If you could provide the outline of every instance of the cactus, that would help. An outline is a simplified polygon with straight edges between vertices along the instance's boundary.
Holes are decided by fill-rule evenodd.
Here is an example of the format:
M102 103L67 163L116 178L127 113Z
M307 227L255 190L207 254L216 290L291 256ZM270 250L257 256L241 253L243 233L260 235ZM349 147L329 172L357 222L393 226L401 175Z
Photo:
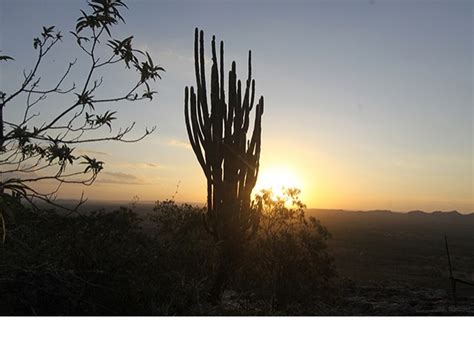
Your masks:
M204 50L204 33L196 28L195 33L194 51L196 87L185 88L185 106L184 110L187 133L193 150L207 179L207 207L206 226L217 239L223 242L224 254L228 264L232 263L230 256L235 253L243 239L249 235L249 231L254 230L257 222L252 212L251 193L257 180L261 147L261 120L264 109L264 100L262 95L255 108L254 128L251 137L247 139L250 122L250 115L254 105L255 91L255 81L252 77L251 50L248 56L248 75L243 93L241 81L237 80L236 63L232 62L228 77L227 99L224 81L224 43L220 41L220 50L219 63L217 57L215 35L212 39L212 61L210 91L210 108L209 108L206 82Z

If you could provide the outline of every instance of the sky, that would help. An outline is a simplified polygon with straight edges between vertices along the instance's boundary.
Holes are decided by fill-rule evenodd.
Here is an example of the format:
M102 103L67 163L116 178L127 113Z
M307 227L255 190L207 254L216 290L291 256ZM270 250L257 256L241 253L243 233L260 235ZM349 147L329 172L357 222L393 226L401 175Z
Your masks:
M111 105L97 109L118 111L119 123L124 126L136 120L137 136L147 127L158 126L155 133L137 144L104 143L81 146L81 150L105 162L105 169L92 187L68 186L59 191L62 198L77 198L83 190L90 200L131 200L135 195L144 202L174 197L179 202L204 202L206 197L205 178L188 143L183 112L185 85L194 85L193 46L195 26L205 31L208 59L212 35L225 42L226 69L236 60L238 75L246 78L246 55L251 48L256 94L265 96L265 111L262 122L261 188L277 176L288 176L287 181L302 189L301 199L310 207L358 210L388 209L398 211L421 210L457 210L465 213L474 211L473 120L473 1L381 1L168 1L128 0L129 9L123 12L126 23L115 27L113 35L119 39L133 34L135 46L148 51L166 71L156 86L159 95L152 101ZM70 33L86 2L81 0L0 0L0 51L16 59L0 66L0 89L9 92L19 85L23 69L33 65L32 38L38 35L44 25L54 25L63 31L65 38L42 69L44 82L57 77L76 56L79 62L71 74L70 81L84 81L85 58L79 53ZM125 89L134 75L119 64L115 69L105 72L103 90L113 92ZM42 117L57 112L68 103L65 98L50 96L41 108ZM24 97L5 108L5 117L19 117L24 107Z

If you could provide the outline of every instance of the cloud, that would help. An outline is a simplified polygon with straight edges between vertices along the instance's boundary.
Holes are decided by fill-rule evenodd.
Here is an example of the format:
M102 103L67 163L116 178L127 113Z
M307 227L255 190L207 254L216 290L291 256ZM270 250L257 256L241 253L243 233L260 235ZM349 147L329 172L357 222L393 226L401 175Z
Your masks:
M39 177L39 175L34 172L32 172L16 171L18 172L1 173L1 179L0 181L4 182L8 179L33 179Z
M110 154L105 152L92 150L85 150L81 149L76 151L82 155L86 155L90 154L93 155L110 156Z
M139 176L127 173L121 172L105 171L101 172L97 181L98 184L108 184L131 185L152 185L158 183L156 179L151 179L143 176Z
M153 168L162 168L162 166L158 164L152 163L145 163L145 166Z
M129 185L143 185L146 183L137 182L123 181L111 179L104 178L100 178L95 182L98 184L110 184Z
M139 162L137 163L125 163L113 164L113 166L118 168L133 169L165 169L166 167L162 165L157 163L145 162Z
M135 175L121 172L111 172L105 171L100 174L100 175L97 181L97 183L106 184L144 184L144 182L136 176Z
M183 49L175 48L174 44L168 45L165 43L137 43L135 48L149 52L153 59L166 69L166 79L188 80L194 77L194 59L193 55L184 54L189 52L187 48ZM210 53L207 53L206 58L206 69L210 70L212 61L211 60Z
M107 175L118 179L125 180L136 180L137 178L135 175L121 172L106 172L108 171L102 173L105 175Z
M170 58L175 62L176 60L187 63L192 63L194 62L194 58L192 56L186 55L179 53L175 50L169 48L161 52L157 53L162 57L166 57Z
M173 139L172 139L168 141L168 145L170 146L183 148L187 149L191 149L192 148L189 142Z

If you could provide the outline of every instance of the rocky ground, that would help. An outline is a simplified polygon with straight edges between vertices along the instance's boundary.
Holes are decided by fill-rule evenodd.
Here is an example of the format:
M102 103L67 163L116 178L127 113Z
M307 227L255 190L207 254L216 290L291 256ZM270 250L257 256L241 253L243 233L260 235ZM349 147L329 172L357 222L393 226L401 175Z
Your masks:
M391 285L369 284L367 285L350 285L345 287L343 298L346 304L341 306L342 315L365 316L363 315L376 316L458 316L464 315L474 316L474 297L470 290L459 290L465 292L458 292L456 305L450 293L445 289L421 288L415 288L404 285L396 284Z
M349 280L344 280L335 290L335 300L330 302L315 302L312 307L296 307L283 311L272 311L268 309L268 305L244 302L238 295L232 292L226 292L223 302L219 307L202 310L206 315L238 315L255 316L259 315L278 316L292 315L303 316L474 316L474 290L466 289L458 290L458 296L455 304L449 288L445 289L415 287L398 283L385 284L375 283L357 284Z

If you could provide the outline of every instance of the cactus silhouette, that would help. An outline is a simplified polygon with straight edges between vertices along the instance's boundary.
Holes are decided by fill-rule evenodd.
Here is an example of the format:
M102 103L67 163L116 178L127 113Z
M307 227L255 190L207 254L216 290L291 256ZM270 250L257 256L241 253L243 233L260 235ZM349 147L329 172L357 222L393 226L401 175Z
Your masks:
M261 120L264 109L264 100L262 95L255 108L252 136L247 139L255 95L255 81L252 77L251 50L248 57L248 76L242 93L242 83L237 78L235 60L232 64L228 76L228 88L226 97L224 78L224 42L220 42L219 63L216 52L215 35L212 39L212 61L210 91L210 109L208 103L205 69L204 46L204 33L196 28L195 33L194 51L196 87L185 88L185 121L190 143L207 179L207 214L205 222L208 229L222 244L222 263L213 293L218 299L237 258L239 246L255 227L257 222L251 201L251 193L257 180L261 147Z

